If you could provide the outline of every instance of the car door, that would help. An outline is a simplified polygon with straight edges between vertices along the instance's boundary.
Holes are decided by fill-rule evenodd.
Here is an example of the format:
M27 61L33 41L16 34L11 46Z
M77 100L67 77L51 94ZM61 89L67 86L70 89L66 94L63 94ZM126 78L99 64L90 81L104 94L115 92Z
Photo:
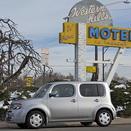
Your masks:
M74 119L78 118L78 110L77 95L76 90L74 85L70 84L59 84L55 85L52 89L51 92L56 93L56 96L54 97L49 97L48 101L48 105L50 112L51 115L50 120L53 121L58 120L56 121L61 120Z
M92 119L93 119L95 111L97 108L101 103L101 96L105 95L104 94L104 91L103 86L100 85L100 86L96 84L81 84L79 88L80 96L78 97L79 101L79 118Z

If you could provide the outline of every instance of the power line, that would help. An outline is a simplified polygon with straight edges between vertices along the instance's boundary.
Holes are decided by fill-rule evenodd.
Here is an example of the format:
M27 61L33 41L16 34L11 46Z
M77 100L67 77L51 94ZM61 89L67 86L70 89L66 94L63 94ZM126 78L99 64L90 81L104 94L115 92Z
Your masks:
M72 65L50 65L50 67L75 67Z
M56 38L52 40L53 41L48 42L45 44L44 45L44 46L49 44L57 40L59 38ZM38 47L37 49L44 47L42 46L43 47Z
M52 67L74 67L74 65L49 65ZM131 67L131 65L120 65L117 67ZM101 66L100 64L99 66Z
M122 10L131 10L131 8L126 8L124 9L120 9L108 10L111 11Z
M117 67L131 67L131 65L120 65Z
M56 38L51 41L43 45L51 44L49 43L51 43L58 39L59 38Z

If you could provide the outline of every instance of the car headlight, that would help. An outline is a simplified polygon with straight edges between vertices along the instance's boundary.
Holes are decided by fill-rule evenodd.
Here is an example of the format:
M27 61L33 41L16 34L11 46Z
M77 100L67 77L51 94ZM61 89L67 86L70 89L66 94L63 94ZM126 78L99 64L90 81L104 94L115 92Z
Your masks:
M21 109L22 108L22 104L18 103L14 103L12 106L13 109L16 110Z

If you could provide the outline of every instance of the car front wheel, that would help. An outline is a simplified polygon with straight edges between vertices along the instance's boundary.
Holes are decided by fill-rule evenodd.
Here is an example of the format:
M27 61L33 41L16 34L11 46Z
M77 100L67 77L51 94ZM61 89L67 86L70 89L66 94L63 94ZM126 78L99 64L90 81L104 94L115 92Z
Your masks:
M28 124L28 128L31 128L36 129L42 127L45 121L45 118L43 114L39 111L31 111L28 115L26 121L27 126Z
M112 117L111 113L107 110L100 110L97 114L96 119L96 123L100 126L105 127L110 125L112 121Z

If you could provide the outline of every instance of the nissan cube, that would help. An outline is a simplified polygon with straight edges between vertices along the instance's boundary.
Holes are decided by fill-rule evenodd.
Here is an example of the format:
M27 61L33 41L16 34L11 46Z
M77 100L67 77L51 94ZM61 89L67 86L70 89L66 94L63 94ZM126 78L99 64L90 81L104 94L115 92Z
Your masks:
M33 97L33 98L25 100L21 100L12 102L6 114L6 121L9 123L15 123L21 128L39 128L51 122L80 122L83 126L88 126L95 122L100 126L104 127L110 125L113 119L115 119L116 115L116 111L113 105L112 104L110 94L110 90L106 82L55 82L53 83L49 83L44 85L38 89L38 90Z

